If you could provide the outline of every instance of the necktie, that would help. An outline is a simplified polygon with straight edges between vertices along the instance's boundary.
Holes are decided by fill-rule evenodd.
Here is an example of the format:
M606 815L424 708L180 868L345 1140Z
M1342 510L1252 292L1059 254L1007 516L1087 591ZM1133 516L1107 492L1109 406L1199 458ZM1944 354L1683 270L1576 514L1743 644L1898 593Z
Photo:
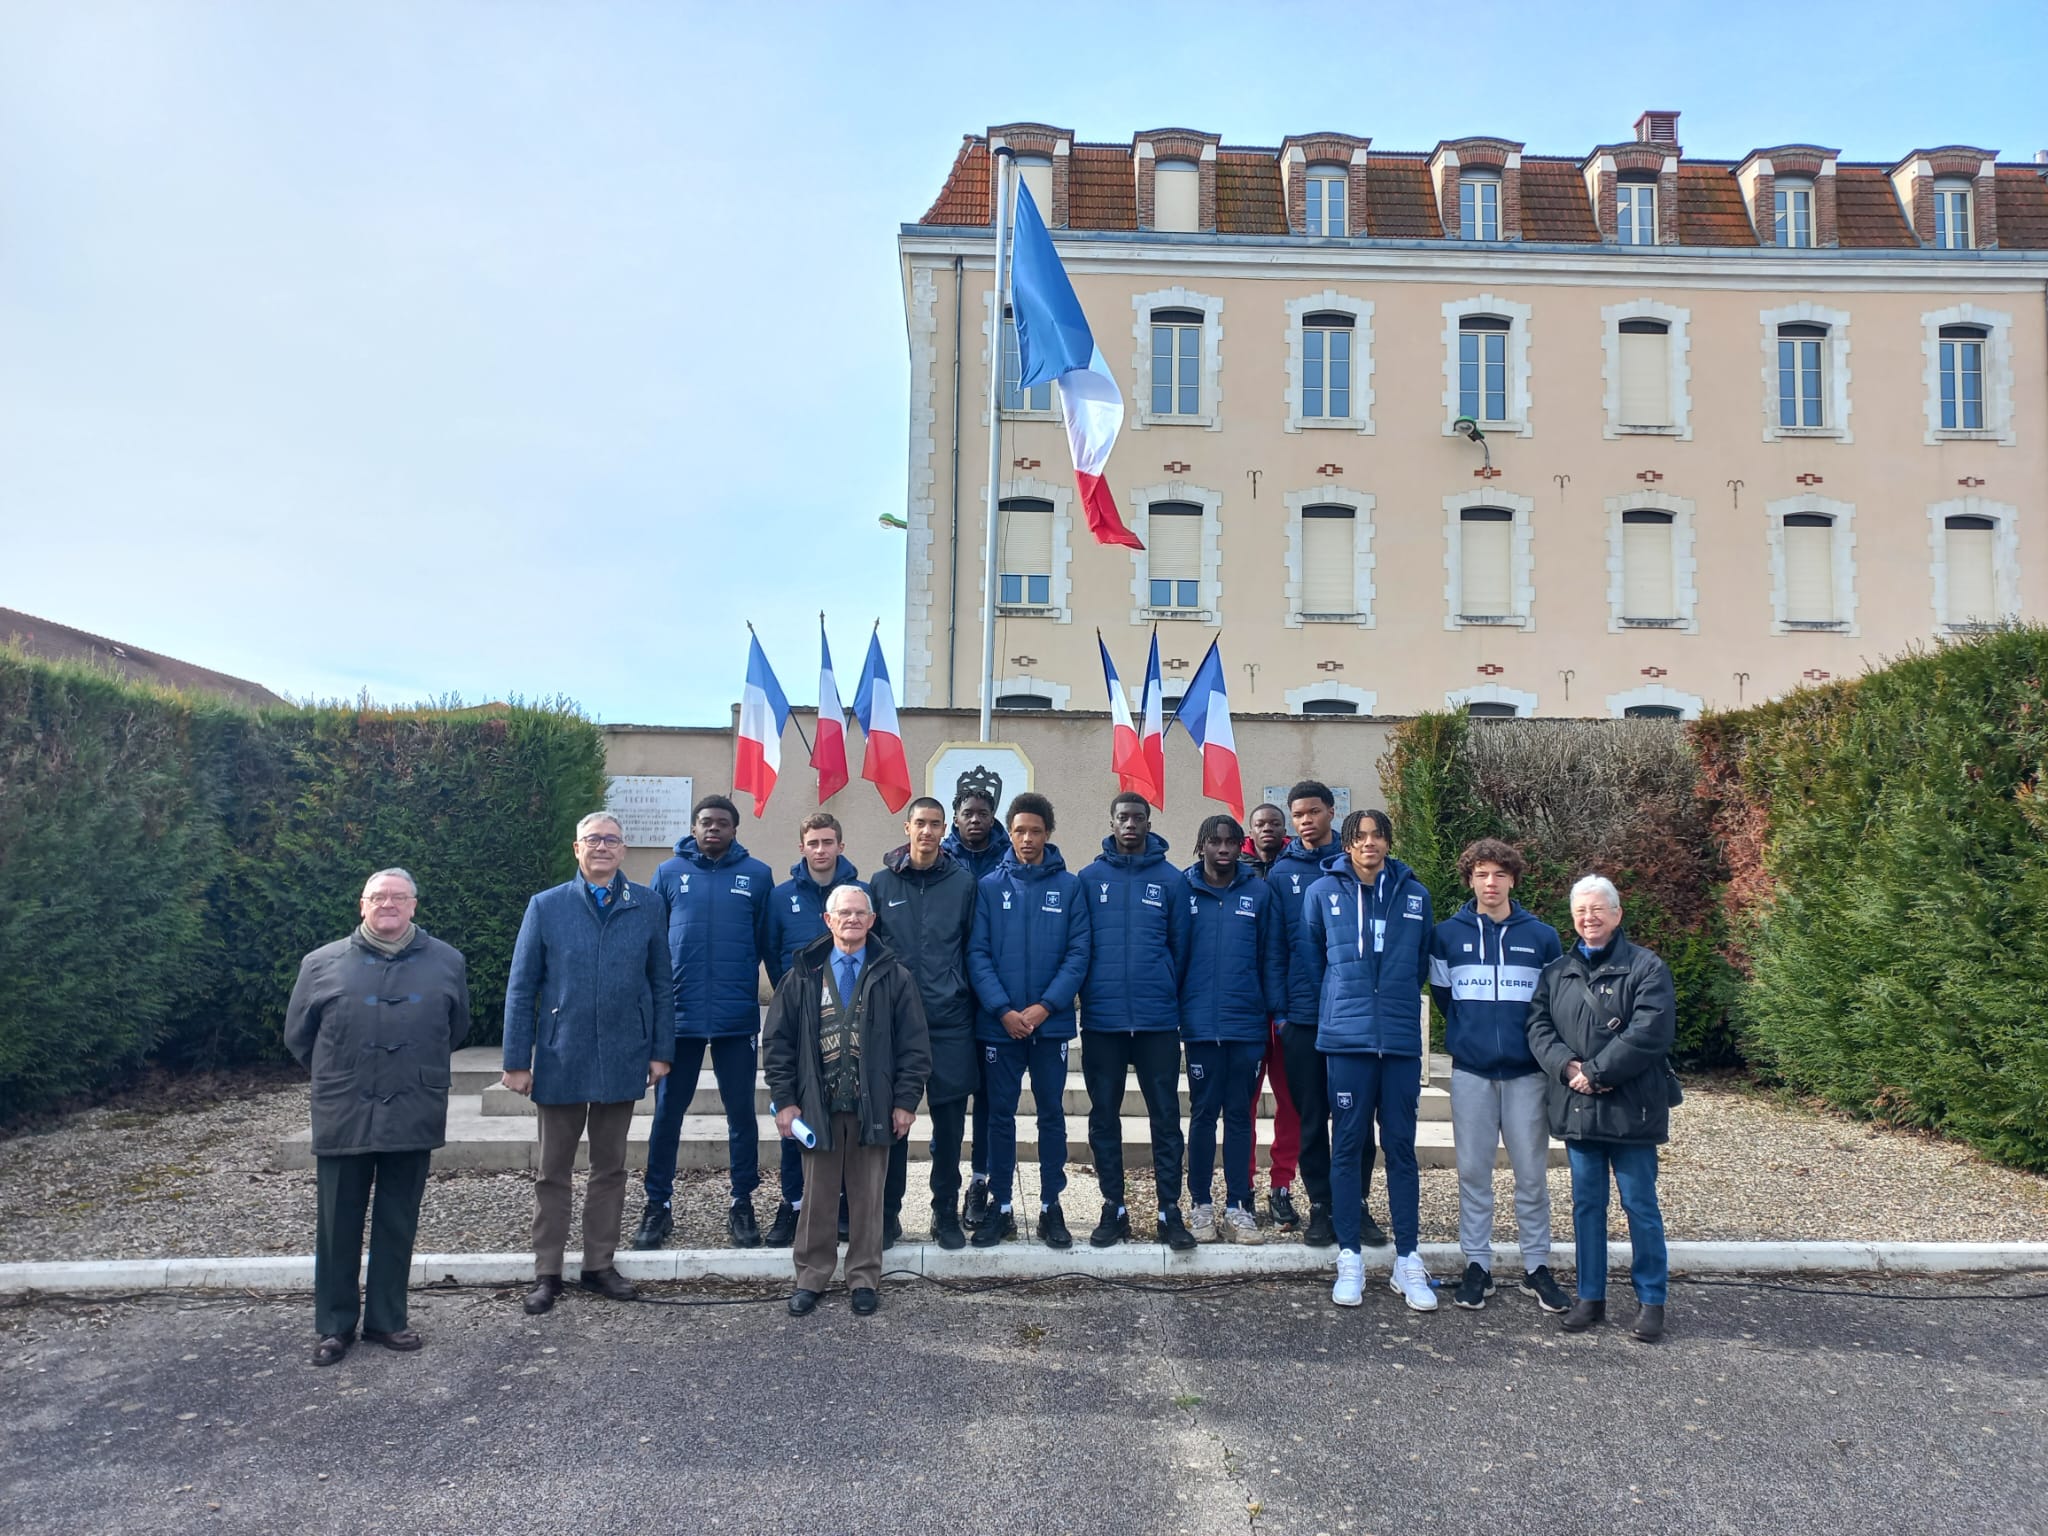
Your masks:
M842 997L850 1003L854 992L858 973L858 962L854 956L841 954L836 960Z

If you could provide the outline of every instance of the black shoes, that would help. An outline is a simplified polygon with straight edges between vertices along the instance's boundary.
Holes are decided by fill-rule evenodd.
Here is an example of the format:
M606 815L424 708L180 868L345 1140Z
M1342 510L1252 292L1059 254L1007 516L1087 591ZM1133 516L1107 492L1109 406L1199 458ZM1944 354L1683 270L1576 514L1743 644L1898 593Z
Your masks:
M1564 1313L1569 1304L1551 1273L1548 1265L1543 1265L1525 1275L1521 1288L1534 1296L1542 1310L1551 1313Z
M999 1210L990 1209L975 1229L971 1241L976 1248L992 1248L1000 1245L1006 1238L1015 1236L1017 1229L1014 1213L1008 1210Z
M960 1220L963 1228L970 1232L979 1229L988 1217L990 1205L988 1184L985 1179L976 1178L970 1182Z
M1127 1209L1112 1201L1104 1201L1101 1219L1089 1236L1090 1247L1104 1249L1131 1238L1131 1225Z
M819 1293L805 1288L796 1288L791 1294L788 1300L787 1307L790 1314L799 1317L806 1316L815 1310L819 1300Z
M860 1287L852 1289L850 1303L852 1312L859 1316L871 1316L879 1309L879 1293L873 1288Z
M1386 1233L1375 1221L1370 1212L1362 1203L1361 1208L1361 1235L1364 1246L1376 1248L1388 1246L1389 1239Z
M1327 1206L1312 1202L1303 1238L1304 1246L1325 1248L1335 1245L1335 1236L1333 1222Z
M1559 1324L1564 1332L1585 1332L1605 1319L1605 1300L1590 1300L1581 1298L1575 1300Z
M1665 1330L1665 1306L1661 1304L1642 1304L1631 1330L1631 1335L1635 1340L1648 1343L1655 1342L1663 1337Z
M731 1246L741 1249L750 1249L761 1246L762 1238L750 1201L736 1200L731 1207L728 1223Z
M793 1246L797 1223L797 1210L788 1200L782 1200L778 1204L774 1217L762 1240L765 1246L773 1248L785 1248Z
M312 1364L317 1367L332 1366L346 1357L354 1339L349 1335L329 1335L319 1338L311 1358Z
M935 1205L932 1231L934 1240L943 1250L956 1251L965 1247L966 1235L960 1218L950 1201L943 1205Z
M899 1213L885 1212L883 1219L883 1239L882 1246L885 1252L892 1249L903 1237L903 1228Z
M1159 1213L1157 1221L1157 1240L1176 1252L1186 1252L1198 1247L1197 1239L1187 1227L1178 1205L1168 1207Z
M1056 1201L1040 1211L1036 1230L1038 1238L1050 1249L1063 1250L1072 1247L1072 1237L1065 1223L1060 1205Z
M660 1249L673 1231L673 1215L670 1205L649 1200L631 1244L634 1251L650 1251Z
M1275 1228L1282 1231L1292 1231L1300 1225L1300 1218L1291 1196L1291 1189L1283 1187L1272 1192L1268 1202L1270 1217Z
M1474 1260L1467 1264L1460 1281L1453 1292L1455 1306L1468 1310L1479 1310L1485 1307L1487 1298L1493 1294L1496 1288L1490 1272Z
M619 1274L614 1266L597 1270L585 1270L581 1275L578 1283L583 1289L595 1292L612 1301L630 1301L636 1299L637 1293L634 1287Z
M534 1286L523 1297L523 1310L530 1315L539 1315L548 1312L563 1292L563 1283L559 1275L545 1274L537 1276Z
M423 1348L423 1338L410 1327L386 1332L364 1330L362 1337L366 1342L374 1343L394 1352L417 1352Z

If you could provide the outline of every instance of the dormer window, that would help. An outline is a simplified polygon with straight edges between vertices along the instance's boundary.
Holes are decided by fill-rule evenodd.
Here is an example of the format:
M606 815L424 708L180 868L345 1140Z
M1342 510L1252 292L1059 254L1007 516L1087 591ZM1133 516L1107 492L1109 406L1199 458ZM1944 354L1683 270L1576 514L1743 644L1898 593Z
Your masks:
M1655 245L1657 241L1657 185L1653 179L1623 180L1617 188L1617 241L1624 245Z
M1348 171L1344 167L1328 164L1317 164L1309 167L1305 184L1305 233L1309 236L1329 236L1340 237L1348 235L1347 208Z
M1193 232L1199 228L1200 194L1200 167L1195 161L1183 159L1162 159L1157 162L1154 174L1154 229L1168 232Z
M1500 239L1500 200L1501 182L1497 173L1470 171L1462 174L1459 181L1460 234L1463 239L1492 242Z
M1776 179L1774 190L1774 244L1781 247L1796 248L1810 248L1813 244L1813 187L1811 181L1788 177Z
M1972 191L1969 182L1959 179L1944 178L1936 181L1933 197L1934 205L1934 247L1941 249L1970 249L1973 245L1973 218Z
M1035 154L1018 154L1015 158L1015 167L1020 184L1030 189L1033 202L1043 222L1051 226L1054 218L1053 203L1053 161L1049 155Z

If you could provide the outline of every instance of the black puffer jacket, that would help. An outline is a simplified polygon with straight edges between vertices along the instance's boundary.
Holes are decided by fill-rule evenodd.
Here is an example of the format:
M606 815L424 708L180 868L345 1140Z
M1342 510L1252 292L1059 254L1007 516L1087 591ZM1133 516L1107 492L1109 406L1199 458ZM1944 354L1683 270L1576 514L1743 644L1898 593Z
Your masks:
M860 1031L859 1098L860 1145L888 1147L894 1140L892 1109L915 1112L924 1092L930 1061L927 1029L917 986L908 968L871 936L850 1005L858 1018ZM816 1132L820 1150L831 1149L831 1117L827 1113L820 1031L824 968L836 947L829 936L801 950L778 986L766 1017L762 1049L763 1071L772 1101L778 1105L796 1104L805 1122Z
M1675 1037L1675 990L1668 966L1651 951L1632 944L1622 931L1595 964L1574 946L1546 966L1536 985L1527 1021L1529 1044L1547 1079L1546 1102L1550 1133L1562 1140L1660 1144L1668 1140L1670 1074L1666 1062ZM1573 1059L1582 1062L1587 1079L1602 1092L1580 1093L1567 1086L1564 1070Z
M868 879L877 919L873 934L912 971L923 1004L930 1042L931 1066L925 1095L934 1104L956 1101L977 1090L978 1078L973 1030L975 1003L966 972L966 954L976 908L976 882L969 868L942 849L932 867L920 871L910 864L907 844L885 855L884 866Z

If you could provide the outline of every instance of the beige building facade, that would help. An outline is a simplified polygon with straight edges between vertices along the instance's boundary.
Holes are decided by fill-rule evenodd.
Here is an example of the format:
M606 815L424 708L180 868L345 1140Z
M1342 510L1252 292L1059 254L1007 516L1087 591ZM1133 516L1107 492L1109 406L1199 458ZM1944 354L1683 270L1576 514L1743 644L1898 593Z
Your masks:
M1813 145L1778 146L1736 162L1688 160L1671 113L1644 113L1632 138L1573 157L1535 156L1495 138L1446 141L1427 154L1384 153L1363 136L1315 133L1256 150L1177 128L1094 146L1044 124L1007 125L967 139L931 211L899 234L911 360L905 703L979 706L989 369L1009 359L1001 427L996 692L999 709L1102 709L1098 626L1131 686L1156 625L1170 698L1220 636L1233 707L1243 713L1401 715L1450 706L1494 714L1691 717L1859 671L1916 645L2048 608L2048 167L1955 145L1872 166ZM1013 341L993 302L991 145L1017 154L1127 406L1108 480L1144 551L1097 546L1085 530L1052 388L1017 392Z

